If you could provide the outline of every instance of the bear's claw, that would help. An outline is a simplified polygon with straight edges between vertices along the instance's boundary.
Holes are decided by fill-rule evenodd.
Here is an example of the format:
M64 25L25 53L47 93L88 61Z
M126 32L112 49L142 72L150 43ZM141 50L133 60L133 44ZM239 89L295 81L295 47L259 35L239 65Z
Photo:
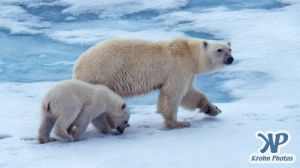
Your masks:
M208 106L208 110L205 112L204 113L211 116L215 116L222 112L218 107L211 104L209 105Z
M179 121L175 122L170 122L166 123L166 127L170 129L179 128L183 128L190 127L190 123L186 121Z

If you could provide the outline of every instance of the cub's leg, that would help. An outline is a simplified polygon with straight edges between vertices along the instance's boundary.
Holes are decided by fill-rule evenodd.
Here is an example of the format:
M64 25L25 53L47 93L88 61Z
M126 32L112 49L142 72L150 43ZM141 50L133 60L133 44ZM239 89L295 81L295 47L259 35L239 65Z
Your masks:
M166 82L160 90L159 98L158 103L158 112L162 114L165 120L165 126L168 128L178 128L189 127L191 123L184 121L177 121L177 113L179 105L186 90L185 87L184 89L185 84L180 84L176 83L176 84Z
M215 116L220 113L221 113L221 110L216 106L211 103L204 94L198 91L192 86L190 86L187 92L184 96L181 102L181 105L186 108L193 110L197 108L199 108L206 114L211 116Z
M68 133L68 129L75 120L79 112L75 112L66 114L65 113L60 115L57 119L55 127L55 131L56 135L62 139L62 140L67 141L73 141L73 137Z
M93 126L99 130L101 132L105 134L111 134L116 135L120 134L119 132L113 129L115 127L112 121L108 115L107 114L103 114L99 116L92 120L92 122Z
M99 130L100 132L105 133L105 134L109 132L109 131L112 127L109 124L107 120L107 115L105 114L103 114L99 116L92 120L92 122L93 126Z
M90 112L89 114L87 111L83 110L78 116L74 122L72 124L69 129L69 132L72 136L75 141L81 140L82 139L82 135L88 126L91 120Z
M41 144L49 142L55 140L51 138L50 137L50 133L55 123L55 118L50 116L46 114L43 114L41 124L39 129L38 142Z

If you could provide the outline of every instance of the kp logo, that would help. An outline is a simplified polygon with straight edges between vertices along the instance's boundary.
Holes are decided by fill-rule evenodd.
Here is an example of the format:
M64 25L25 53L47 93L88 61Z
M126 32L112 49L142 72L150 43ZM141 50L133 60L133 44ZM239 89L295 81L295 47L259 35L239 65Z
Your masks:
M249 157L249 162L252 163L291 163L295 162L296 158L293 154L282 153L280 152L282 147L286 146L290 142L291 138L290 134L288 132L284 131L279 131L275 132L273 131L269 131L265 133L261 132L257 132L256 134L256 138L262 141L262 145L259 149L257 153L252 153Z
M289 137L287 133L282 132L273 134L271 133L266 134L267 136L267 137L262 133L257 132L257 137L260 137L265 143L264 147L261 149L260 150L261 153L265 153L268 149L269 147L271 153L277 153L280 145L285 145L285 143L287 143ZM282 139L280 142L280 138L282 137ZM275 140L274 140L273 136L274 137L275 135Z

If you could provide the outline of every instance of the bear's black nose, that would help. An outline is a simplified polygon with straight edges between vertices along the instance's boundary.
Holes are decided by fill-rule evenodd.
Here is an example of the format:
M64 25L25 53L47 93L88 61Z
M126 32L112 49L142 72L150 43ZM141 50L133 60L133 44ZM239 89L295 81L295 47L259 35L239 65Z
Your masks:
M117 128L116 128L119 133L122 134L124 133L124 128L122 128L118 126Z
M227 64L231 64L234 60L233 57L229 57L227 60Z

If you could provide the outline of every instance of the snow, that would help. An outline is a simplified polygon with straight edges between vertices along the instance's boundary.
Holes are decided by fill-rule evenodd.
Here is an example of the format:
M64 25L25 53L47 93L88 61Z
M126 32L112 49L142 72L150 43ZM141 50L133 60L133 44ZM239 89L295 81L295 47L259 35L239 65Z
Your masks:
M41 21L40 18L29 14L22 8L18 6L13 5L9 5L1 4L0 2L0 11L2 11L0 14L0 28L3 28L10 31L12 33L19 33L23 34L24 33L28 33L32 34L41 33L41 31L36 29L40 28L44 28L48 26L48 23L46 22Z
M107 0L59 0L55 1L39 0L28 0L24 1L12 0L4 0L0 2L0 10L2 11L0 15L0 28L4 28L13 34L25 34L23 33L32 34L41 33L47 35L47 32L52 29L53 25L46 21L43 20L46 18L37 17L29 13L30 9L35 9L39 7L47 7L46 9L54 6L65 7L59 14L68 16L64 20L71 21L76 20L76 16L84 14L89 14L98 15L98 18L117 18L126 15L133 14L141 12L146 12L151 11L162 12L167 11L173 9L177 9L187 4L187 0L164 0L166 1L154 0L150 1L144 0L113 0L115 1ZM40 29L42 28L48 28L46 29Z
M10 83L1 85L1 100L7 100L6 95L9 94L10 99L4 103L1 108L1 114L6 117L0 117L1 126L0 133L5 133L10 136L0 140L0 167L59 167L63 165L75 167L81 167L85 166L94 167L118 167L121 165L125 167L197 167L202 164L208 167L252 167L247 161L249 154L256 151L260 144L255 138L254 134L257 130L280 129L288 130L293 136L292 143L285 148L285 151L289 151L298 156L299 138L295 128L300 119L299 112L300 106L282 107L268 107L263 104L254 106L249 108L252 104L244 101L232 103L217 104L224 112L216 118L211 118L195 112L187 112L181 108L179 118L190 121L192 125L191 128L172 130L165 130L162 126L162 117L155 112L155 105L143 106L130 106L132 115L130 121L131 125L122 136L108 136L100 134L91 127L86 134L87 139L83 141L71 143L66 143L58 142L41 145L37 144L33 139L36 135L39 122L39 114L40 101L42 96L48 88L52 86L52 83L14 84ZM275 115L266 115L264 112L273 110L278 110ZM291 117L288 113L293 115L296 117ZM281 113L284 111L288 114ZM8 123L7 118L10 119Z
M73 15L77 15L85 13L91 13L98 14L100 18L110 17L119 17L128 14L136 13L144 11L148 11L152 10L157 11L161 11L178 8L187 4L187 0L164 0L166 1L154 0L150 1L144 0L113 0L115 1L107 0L91 0L87 1L77 0L61 0L57 3L60 3L68 5L68 8L65 9L61 12L66 13L70 13Z
M41 69L45 66L55 69L66 64L69 69L75 60L63 59L50 61L49 56L56 49L60 52L64 52L62 46L69 50L74 50L79 46L68 46L67 44L77 44L90 45L99 40L118 37L124 38L129 37L142 38L155 40L166 39L184 35L184 32L207 32L224 41L231 41L233 54L236 60L234 64L227 67L221 72L209 75L197 81L197 85L207 85L204 89L210 99L218 94L219 90L233 98L229 99L219 96L225 101L216 101L216 105L223 111L220 115L214 118L195 111L191 112L181 108L178 113L178 119L191 122L191 128L169 130L163 129L163 119L156 111L153 98L156 94L151 94L152 105L140 105L149 98L137 97L135 101L129 100L131 113L130 126L123 135L117 136L99 134L94 128L90 127L86 133L86 140L72 143L57 142L41 145L34 140L40 121L40 103L43 95L56 81L36 82L32 79L32 83L13 82L8 78L0 78L0 98L1 102L0 111L0 168L28 167L32 168L39 167L130 167L228 167L232 168L249 167L283 167L296 168L300 166L298 159L292 164L269 165L263 164L252 165L248 161L250 154L256 152L262 144L255 136L256 131L284 130L289 132L292 137L291 142L280 150L286 153L290 153L300 157L300 136L299 132L300 120L300 104L299 99L300 71L299 67L300 57L300 21L300 2L296 0L280 1L291 4L280 8L268 9L246 9L232 10L223 6L208 9L204 11L190 10L174 10L185 5L187 1L162 1L157 2L139 1L140 5L136 7L137 1L132 5L121 3L126 6L118 13L119 8L113 8L122 1L102 1L107 5L102 16L113 18L136 12L155 9L166 11L148 21L127 20L121 23L119 19L113 20L108 24L103 20L77 21L78 15L90 11L98 15L102 14L96 0L91 1L81 8L82 0L63 0L54 2L67 6L62 12L74 14L75 23L60 23L56 25L52 25L45 30L39 17L28 13L16 4L21 2L2 0L0 8L8 7L0 16L0 27L13 32L42 33L45 38L50 38L66 44L52 44L43 48L34 42L30 43L29 51L23 48L26 56L44 49L49 52L45 55L41 54L41 58L49 59L49 63L42 63ZM4 50L6 56L4 60L0 54L0 72L8 73L7 67L9 57L15 56L16 51ZM34 0L23 2L28 5L34 4ZM6 36L0 36L4 42L15 38L6 39ZM38 51L31 51L33 46L37 46ZM8 43L14 46L17 40Z

